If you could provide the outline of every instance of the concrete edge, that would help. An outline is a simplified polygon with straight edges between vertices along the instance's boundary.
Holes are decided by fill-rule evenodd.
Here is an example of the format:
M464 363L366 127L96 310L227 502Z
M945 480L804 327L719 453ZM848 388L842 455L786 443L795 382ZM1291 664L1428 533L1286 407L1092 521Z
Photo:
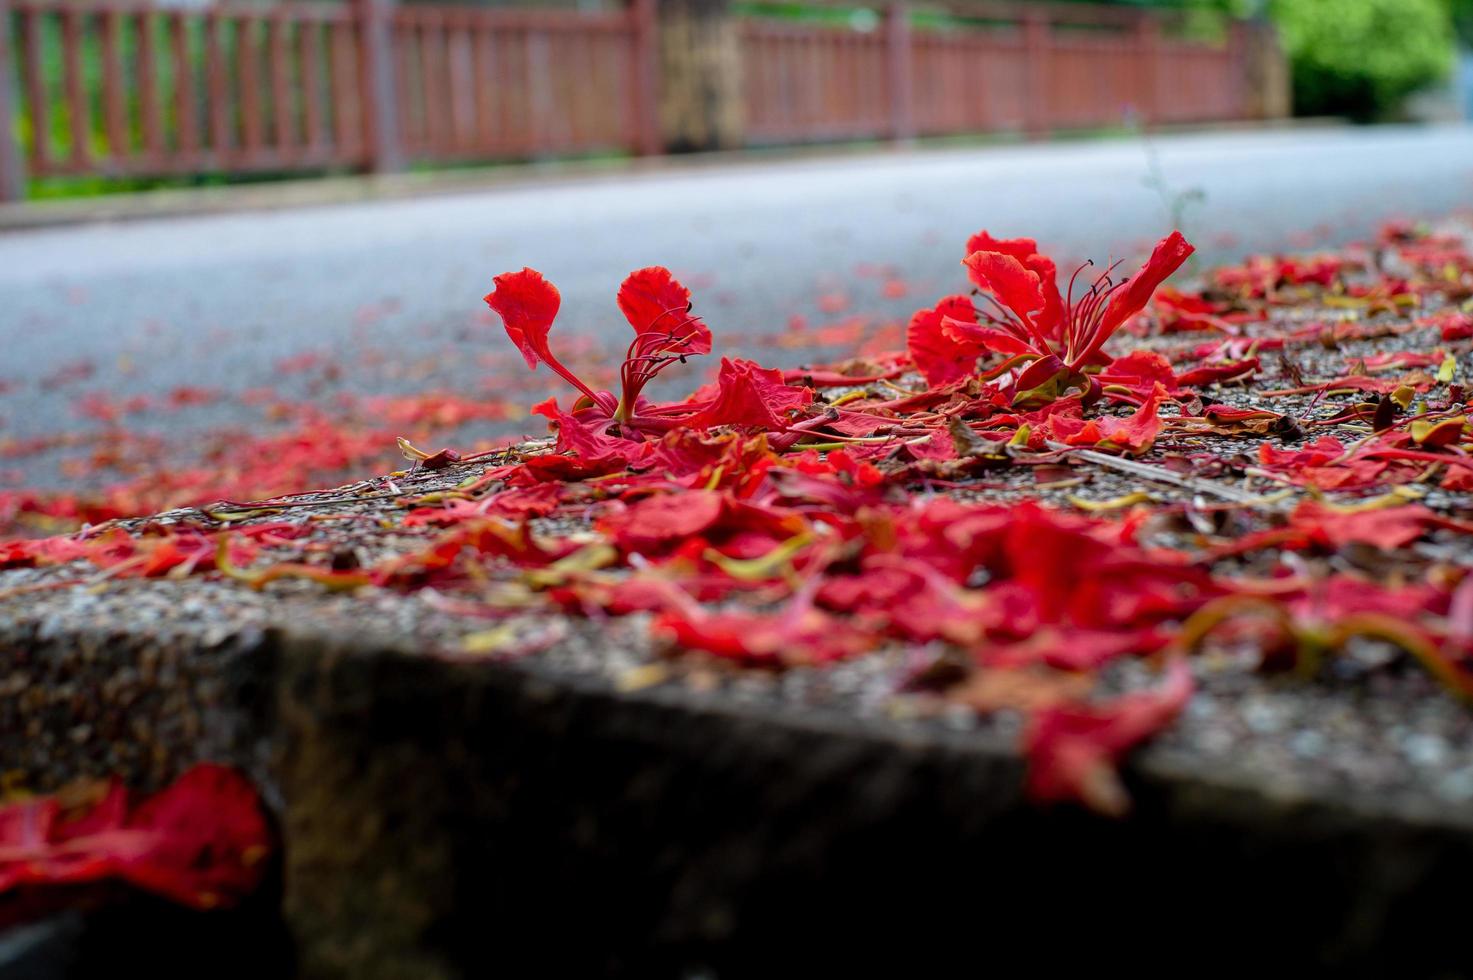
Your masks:
M1037 809L1022 799L1022 763L1009 738L854 717L837 709L745 704L676 687L620 692L609 679L551 668L534 659L502 661L425 654L410 639L309 627L273 628L191 645L186 632L156 641L211 683L201 703L211 708L184 755L214 755L252 770L282 821L286 844L286 909L308 976L457 977L482 960L489 922L498 924L504 962L532 965L554 948L584 975L681 976L668 957L732 958L734 976L754 975L743 958L775 955L784 923L809 915L831 933L852 915L904 916L901 937L943 915L938 957L971 946L954 928L994 914L1018 928L1065 882L1127 890L1089 921L1114 930L1152 906L1198 941L1228 912L1245 907L1298 944L1295 963L1329 955L1341 971L1363 954L1451 956L1439 884L1473 866L1470 813L1419 812L1393 800L1267 790L1230 771L1208 770L1146 750L1124 772L1137 806L1129 820L1109 821L1070 807ZM41 638L51 656L125 669L155 649L152 636L116 629L73 631L58 623ZM973 884L972 906L914 903L907 888L930 877ZM20 650L39 636L0 625L0 652ZM568 925L594 930L580 949L554 946ZM617 950L620 969L584 958ZM860 958L869 948L858 943L838 950Z

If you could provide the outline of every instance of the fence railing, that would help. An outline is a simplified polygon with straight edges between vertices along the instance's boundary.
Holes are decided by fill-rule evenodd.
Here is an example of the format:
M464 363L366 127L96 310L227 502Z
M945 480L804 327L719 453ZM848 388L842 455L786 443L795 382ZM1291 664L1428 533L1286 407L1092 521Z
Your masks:
M1160 16L1102 8L1002 8L984 21L935 27L913 26L899 7L892 7L884 23L861 28L764 20L746 21L741 32L747 138L775 142L837 137L904 137L1012 130L1035 132L1116 124L1128 116L1151 122L1215 121L1259 116L1248 72L1250 43L1272 43L1247 24L1231 23L1218 43L1164 36Z
M113 177L342 169L393 170L401 165L609 151L651 154L684 142L661 130L661 105L683 86L719 98L663 53L655 0L631 0L611 11L489 9L458 6L396 6L392 0L244 4L238 0L182 9L144 0L0 0L0 200L18 198L29 177ZM1113 123L1129 113L1151 122L1213 121L1268 115L1253 69L1279 57L1271 34L1258 25L1234 24L1217 44L1164 36L1158 16L1109 8L959 6L968 15L943 22L915 17L905 3L889 3L880 19L853 26L727 15L719 3L694 6L730 24L712 36L728 39L740 82L730 87L741 123L737 142L755 144L1017 130L1033 132Z
M360 166L365 160L361 28L349 6L291 3L265 8L223 4L203 10L163 9L126 0L13 0L13 42L20 79L20 109L27 168L36 176L96 175L115 176Z
M650 98L640 71L644 54L637 8L615 13L467 9L416 5L395 10L392 20L394 65L403 152L411 160L441 161L640 148Z

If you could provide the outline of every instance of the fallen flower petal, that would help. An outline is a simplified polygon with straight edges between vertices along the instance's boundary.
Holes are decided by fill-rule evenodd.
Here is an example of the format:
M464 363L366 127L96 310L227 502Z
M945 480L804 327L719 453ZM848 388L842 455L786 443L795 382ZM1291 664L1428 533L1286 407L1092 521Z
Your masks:
M1124 695L1102 704L1076 704L1044 708L1033 717L1024 738L1024 750L1029 763L1028 790L1033 799L1044 802L1077 801L1105 814L1120 815L1129 808L1129 800L1116 774L1116 764L1124 753L1169 724L1183 710L1193 691L1193 680L1184 658L1176 657L1169 662L1162 685L1155 690Z
M199 764L160 792L135 804L121 784L113 781L99 801L79 813L66 813L56 797L44 797L0 807L0 896L7 898L6 918L25 918L26 903L46 892L117 880L193 908L208 909L240 902L260 885L274 842L255 790L238 772L223 766Z

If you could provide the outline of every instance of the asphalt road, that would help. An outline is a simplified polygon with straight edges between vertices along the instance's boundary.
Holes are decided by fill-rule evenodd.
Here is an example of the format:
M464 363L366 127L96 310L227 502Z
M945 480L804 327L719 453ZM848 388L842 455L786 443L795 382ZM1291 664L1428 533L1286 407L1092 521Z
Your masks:
M74 400L91 391L118 398L190 385L239 390L308 384L280 371L282 359L303 355L344 365L334 384L362 392L451 387L468 393L497 392L505 341L479 301L496 273L530 264L563 290L562 344L582 334L613 346L628 330L612 304L615 287L628 270L659 262L686 278L723 351L750 345L802 314L815 327L858 312L897 317L961 284L959 257L964 237L983 226L998 234L1034 236L1065 265L1086 257L1137 256L1171 226L1170 198L1181 195L1183 229L1210 261L1235 258L1248 250L1306 248L1365 235L1388 217L1430 218L1473 205L1473 129L1469 128L1385 128L1250 132L1099 142L923 150L679 168L659 172L509 187L469 194L261 213L189 217L0 234L0 432L25 436L79 427ZM149 420L167 431L245 421L259 410L229 397L216 405ZM798 359L802 352L777 350L762 355L773 364Z

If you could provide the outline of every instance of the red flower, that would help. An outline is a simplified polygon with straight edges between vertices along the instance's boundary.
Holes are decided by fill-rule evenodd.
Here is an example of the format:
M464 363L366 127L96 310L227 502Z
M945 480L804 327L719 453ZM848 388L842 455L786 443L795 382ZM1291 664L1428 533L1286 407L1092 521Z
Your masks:
M689 356L709 353L713 344L709 329L690 313L690 292L663 267L649 267L630 274L622 284L616 302L635 332L621 371L622 392L617 400L610 392L596 392L556 359L548 346L548 336L560 305L560 294L540 273L529 268L495 277L495 288L484 300L501 318L509 337L518 346L531 369L540 361L580 391L600 416L639 427L642 421L650 421L657 430L670 427L666 419L638 419L638 401L643 388L664 368ZM575 416L586 407L575 403Z
M972 250L963 261L970 278L992 306L980 313L981 327L954 317L944 323L956 343L980 343L991 351L1033 362L1016 377L1013 387L1015 401L1049 401L1071 387L1091 388L1082 371L1101 360L1101 347L1123 324L1142 310L1157 287L1175 272L1195 249L1175 230L1157 244L1149 260L1135 276L1118 282L1111 278L1115 265L1104 271L1077 300L1073 293L1078 270L1064 299L1060 299L1054 263L1042 255L1026 252L1035 244L1029 239L998 241L983 233L968 242Z
M1039 277L1041 297L1043 304L1038 317L1038 321L1051 338L1057 338L1058 327L1063 321L1063 302L1056 284L1056 267L1052 260L1039 253L1036 241L1029 238L1007 239L1001 240L993 239L985 230L969 238L966 249L966 256L979 252L996 252L1012 257Z
M690 292L675 279L668 269L659 266L642 269L630 274L621 285L618 295L618 305L637 334L628 350L621 374L623 389L615 418L626 423L634 411L639 394L647 383L665 367L688 356L708 354L712 348L712 337L708 328L690 312Z

